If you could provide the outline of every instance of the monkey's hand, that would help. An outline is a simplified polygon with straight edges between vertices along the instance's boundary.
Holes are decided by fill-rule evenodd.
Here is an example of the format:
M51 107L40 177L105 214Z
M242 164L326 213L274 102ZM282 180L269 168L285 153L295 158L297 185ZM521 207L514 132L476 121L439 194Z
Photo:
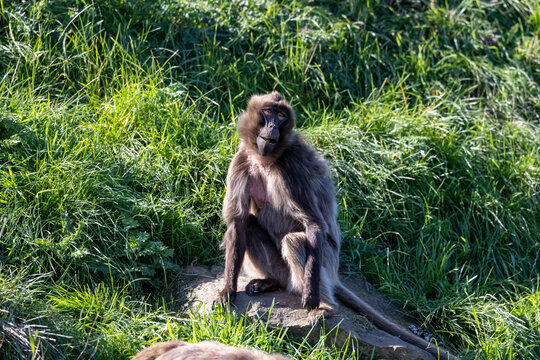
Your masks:
M319 292L314 290L319 290L312 287L310 286L306 283L303 290L302 297L302 301L303 307L309 310L317 309L319 307L320 303L320 299Z
M217 304L221 304L223 306L224 306L229 302L233 303L236 299L236 291L233 291L227 288L224 288L220 293L219 298L215 300L214 299L213 306L214 308Z

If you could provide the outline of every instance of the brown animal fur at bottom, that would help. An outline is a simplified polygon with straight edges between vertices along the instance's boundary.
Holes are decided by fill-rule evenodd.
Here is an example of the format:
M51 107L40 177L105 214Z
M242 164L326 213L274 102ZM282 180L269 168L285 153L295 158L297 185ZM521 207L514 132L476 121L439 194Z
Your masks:
M261 351L256 350L235 348L215 341L205 341L197 343L190 343L179 340L174 340L155 344L141 351L134 356L132 360L212 360L216 359L225 360L290 360L290 358L279 354L267 354Z

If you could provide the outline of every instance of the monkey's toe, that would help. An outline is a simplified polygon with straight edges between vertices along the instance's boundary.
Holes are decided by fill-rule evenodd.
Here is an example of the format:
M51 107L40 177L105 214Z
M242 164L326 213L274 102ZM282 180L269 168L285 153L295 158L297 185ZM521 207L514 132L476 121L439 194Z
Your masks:
M216 299L212 302L212 310L213 310L220 305L223 307L225 305L220 298Z
M335 309L335 307L328 303L324 301L322 301L319 307L315 309L309 310L308 311L308 320L311 325L315 325L319 322L321 318L329 318L335 315L336 314Z
M233 303L236 299L236 291L229 290L227 289L223 289L220 293L219 297L213 301L212 306L213 310L219 303L222 307L225 307L229 301L230 302Z
M309 311L308 314L308 319L309 323L313 326L317 324L320 320L321 318L326 317L329 315L326 309L322 309L318 308L319 309L314 309Z
M245 290L246 294L250 296L254 295L254 294L256 290L255 285L251 282L246 285Z
M247 284L245 288L245 292L250 296L254 295L257 292L263 291L264 289L263 284L264 280L260 279L253 279Z

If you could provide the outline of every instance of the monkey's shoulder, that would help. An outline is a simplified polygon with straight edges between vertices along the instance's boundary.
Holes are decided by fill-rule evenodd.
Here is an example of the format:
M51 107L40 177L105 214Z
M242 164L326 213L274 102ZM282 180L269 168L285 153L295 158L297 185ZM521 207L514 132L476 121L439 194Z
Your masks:
M230 165L230 167L248 167L248 162L247 162L249 155L247 149L243 146L242 142L238 149L238 150L232 159Z
M329 167L327 161L323 159L321 155L312 147L306 143L302 137L297 133L295 133L291 140L290 144L277 161L278 165L284 170L284 172L301 175L319 177L327 175Z
M241 143L237 152L233 158L229 167L228 176L228 182L231 183L249 185L240 179L254 178L254 174L261 177L265 178L269 177L274 179L279 178L278 183L294 187L300 186L305 187L310 185L312 181L323 182L323 186L333 186L327 161L322 158L319 153L306 143L298 133L293 132L289 144L277 159L270 159L259 155L246 145Z

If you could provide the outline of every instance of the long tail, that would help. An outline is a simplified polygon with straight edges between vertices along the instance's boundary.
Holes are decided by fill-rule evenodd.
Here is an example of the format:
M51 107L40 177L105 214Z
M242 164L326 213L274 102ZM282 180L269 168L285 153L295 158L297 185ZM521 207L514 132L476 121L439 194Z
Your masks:
M429 343L423 339L413 334L398 324L389 320L378 311L347 288L343 284L338 283L335 288L335 295L342 303L356 312L363 315L377 327L392 335L396 336L402 340L428 352L433 355L438 359L448 359L455 360L459 359L447 350L437 346L435 343Z

